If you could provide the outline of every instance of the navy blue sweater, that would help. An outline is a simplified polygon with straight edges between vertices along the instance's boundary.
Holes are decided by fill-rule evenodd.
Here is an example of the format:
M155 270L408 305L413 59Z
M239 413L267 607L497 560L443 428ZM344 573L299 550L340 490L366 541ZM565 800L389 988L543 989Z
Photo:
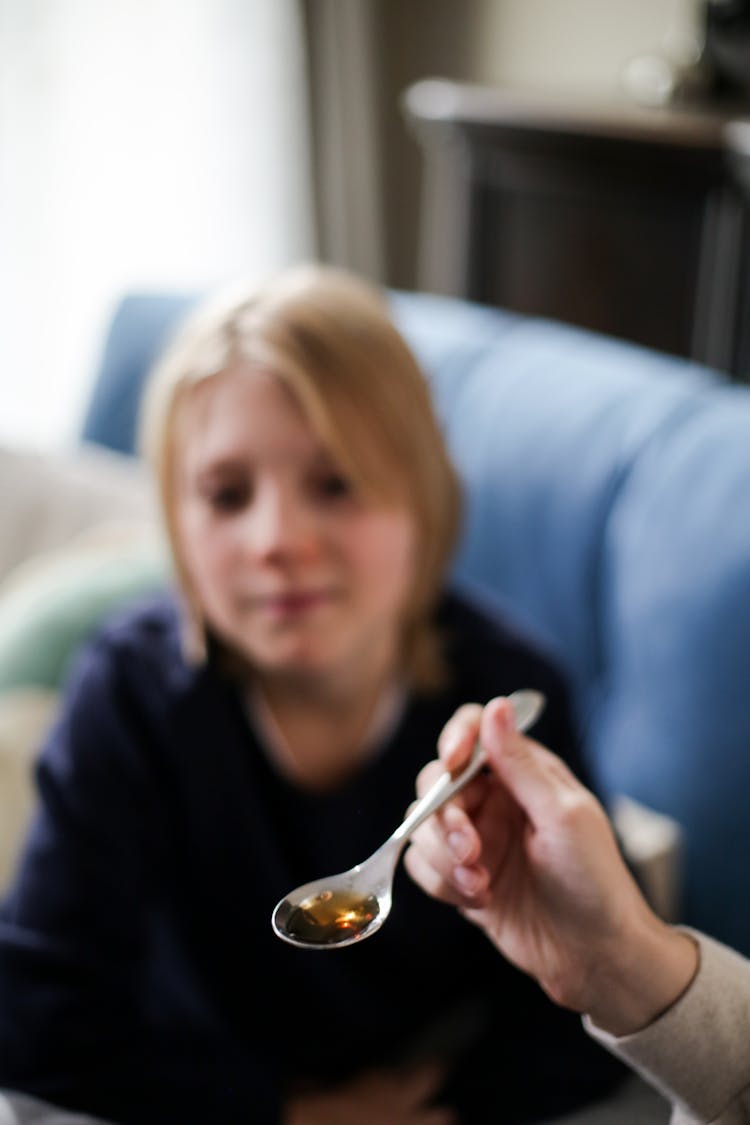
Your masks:
M578 1016L556 1009L535 985L505 962L482 935L450 908L430 900L399 870L391 918L378 935L360 945L326 953L297 950L275 939L269 922L273 906L286 891L315 877L347 868L371 854L400 821L413 796L416 773L435 753L436 735L458 705L527 687L541 688L550 701L535 733L581 773L562 683L549 663L512 630L451 595L439 610L454 680L440 695L412 697L386 745L355 775L324 795L303 790L276 771L232 681L213 662L196 669L181 656L176 608L165 596L109 625L79 660L63 709L38 763L39 809L13 886L0 911L0 1083L119 1123L277 1123L286 1089L299 1082L335 1082L375 1065L439 1055L449 1061L443 1100L458 1106L461 1120L539 1121L601 1095L620 1074L618 1065L583 1033Z

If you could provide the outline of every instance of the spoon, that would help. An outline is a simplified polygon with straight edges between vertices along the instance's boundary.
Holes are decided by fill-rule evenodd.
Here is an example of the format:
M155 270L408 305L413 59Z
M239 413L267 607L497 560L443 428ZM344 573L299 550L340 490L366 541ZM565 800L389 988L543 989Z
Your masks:
M392 903L392 884L397 862L405 845L418 826L462 789L479 771L485 763L486 755L478 741L467 764L457 777L445 772L414 806L399 827L368 859L348 871L303 884L281 899L273 911L272 927L278 937L293 945L310 949L340 948L371 936L378 931L389 915ZM514 692L508 697L513 706L516 730L526 731L537 721L546 703L544 695L539 691L527 689Z

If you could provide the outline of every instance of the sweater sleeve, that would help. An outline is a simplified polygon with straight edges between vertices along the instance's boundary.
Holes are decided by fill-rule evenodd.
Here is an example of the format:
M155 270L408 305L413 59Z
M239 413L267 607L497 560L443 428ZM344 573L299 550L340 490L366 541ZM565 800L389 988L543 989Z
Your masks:
M673 1103L672 1125L739 1125L750 1120L750 962L732 950L705 936L688 930L700 945L700 966L692 984L679 1000L654 1022L639 1032L623 1037L615 1037L595 1027L589 1018L584 1016L584 1025L591 1036L627 1063Z
M0 910L0 1085L115 1121L149 1123L252 1119L251 1107L265 1122L279 1118L272 1076L242 1057L240 1048L216 1020L182 1026L161 1037L149 1006L149 935L159 911L159 877L168 843L160 818L158 772L150 763L150 730L139 705L136 675L123 676L115 653L99 642L84 657L67 693L63 713L44 748L37 767L38 808L13 885Z

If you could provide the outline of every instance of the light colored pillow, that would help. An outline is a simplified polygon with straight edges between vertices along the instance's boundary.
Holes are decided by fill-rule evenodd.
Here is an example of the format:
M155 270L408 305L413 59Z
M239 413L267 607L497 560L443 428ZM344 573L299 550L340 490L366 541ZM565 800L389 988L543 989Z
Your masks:
M164 586L168 579L166 554L152 525L120 524L101 524L76 537L64 547L35 557L18 567L0 585L0 694L29 686L58 690L73 655L107 615L140 596Z
M0 447L0 580L26 559L63 544L85 529L104 521L133 519L138 522L154 519L154 506L147 474L142 463L136 459L91 445L79 447L68 454L51 455Z
M34 797L31 767L35 756L56 713L58 705L58 694L51 690L28 688L6 693L0 697L0 896L5 891L14 869L21 843L33 809Z

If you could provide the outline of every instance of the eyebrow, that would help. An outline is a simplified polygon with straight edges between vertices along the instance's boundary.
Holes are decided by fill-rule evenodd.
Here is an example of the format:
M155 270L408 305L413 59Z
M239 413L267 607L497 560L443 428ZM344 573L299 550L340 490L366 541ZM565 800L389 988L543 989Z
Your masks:
M248 460L238 457L222 457L215 460L210 460L201 464L197 468L196 475L200 477L208 475L219 475L224 473L240 471L245 471L248 466Z
M244 473L253 468L253 459L239 455L223 455L200 464L194 469L193 476L198 480L241 472ZM324 446L318 446L313 453L308 462L308 467L313 470L326 469L339 466L339 459Z
M190 464L191 462L183 463L181 475L185 481L193 481L200 485L230 477L248 474L248 463L239 458L222 457L215 460L211 460Z
M188 462L183 462L178 471L178 479L181 483L181 487L189 489L196 488L200 490L222 482L228 479L235 479L246 476L248 469L247 464L238 458L231 458L223 457L216 460L192 465Z

